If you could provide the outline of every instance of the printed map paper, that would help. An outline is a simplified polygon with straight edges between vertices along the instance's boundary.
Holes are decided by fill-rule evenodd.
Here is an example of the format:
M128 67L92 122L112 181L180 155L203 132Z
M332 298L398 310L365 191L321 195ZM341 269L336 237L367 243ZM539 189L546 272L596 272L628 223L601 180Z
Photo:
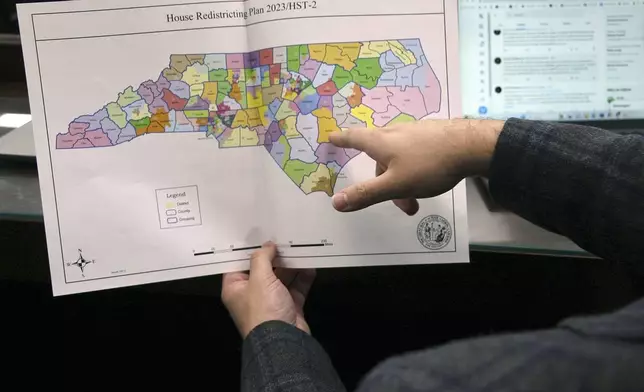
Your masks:
M422 201L418 215L409 218L389 202L347 215L334 211L330 196L349 185L373 177L375 162L357 150L334 147L328 135L354 126L372 129L426 119L460 116L456 2L399 0L395 5L385 1L300 1L276 4L266 1L202 1L183 3L166 0L117 1L107 5L84 1L20 5L19 15L28 79L54 293L58 295L248 269L248 256L266 240L276 241L280 249L279 265L295 268L458 262L469 261L464 184L439 197Z

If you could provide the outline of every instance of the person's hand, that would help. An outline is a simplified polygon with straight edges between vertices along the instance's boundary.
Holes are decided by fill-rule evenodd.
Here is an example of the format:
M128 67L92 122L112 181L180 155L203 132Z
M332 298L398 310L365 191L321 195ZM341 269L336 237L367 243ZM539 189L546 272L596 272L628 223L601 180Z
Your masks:
M376 178L350 186L333 195L332 202L336 210L344 212L359 210L374 204L391 199L401 210L410 215L414 214L420 209L416 199L436 196L450 190L464 178L473 175L485 175L487 171L499 134L505 122L490 120L426 120L377 129L351 129L330 134L329 140L338 147L357 149L366 153L376 161Z
M277 249L275 245L269 242L253 253L250 262L250 273L242 272L230 273L223 275L222 292L222 300L232 317L243 339L257 326L267 321L278 320L291 324L310 334L310 330L303 314L303 307L308 293L315 277L315 270L282 269L278 268L273 270L272 263L277 255Z

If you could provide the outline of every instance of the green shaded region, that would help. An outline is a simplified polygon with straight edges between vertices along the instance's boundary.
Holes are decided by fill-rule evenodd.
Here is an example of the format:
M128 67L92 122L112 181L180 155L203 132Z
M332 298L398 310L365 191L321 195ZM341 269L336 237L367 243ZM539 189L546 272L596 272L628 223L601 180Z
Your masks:
M235 117L235 114L231 114L229 115L218 115L218 116L221 121L225 126L230 128L231 127Z
M245 79L244 79L247 84L250 82L252 86L253 85L257 84L259 75L256 68L247 68L243 69L245 75Z
M314 163L306 163L302 161L298 160L288 160L285 165L284 168L285 173L299 186L302 182L304 177L309 175L318 169L318 164ZM284 156L287 156L286 151ZM289 153L290 156L290 150Z
M390 121L387 125L391 125L400 123L404 123L416 121L417 120L413 117L409 115L402 113L401 113Z
M188 118L208 118L209 114L208 110L185 110L184 113Z
M209 81L225 81L227 77L228 73L227 69L215 69L210 71L209 72Z
M265 70L261 76L261 86L264 88L269 88L271 85L270 75L270 71L269 70Z
M376 86L379 79L383 72L382 68L380 66L378 58L360 58L355 61L356 66L351 70L351 74L355 83L365 88L370 89Z
M124 92L118 95L117 104L118 102L119 106L124 107L138 100L142 99L140 95L134 91L132 87L128 86L124 91Z
M137 120L132 119L128 121L137 129L144 128L145 128L146 130L150 123L150 118L148 117L144 117L144 118Z
M217 91L225 96L229 94L232 88L231 84L227 81L222 81L217 83Z
M335 84L339 90L343 88L347 84L352 81L352 76L350 72L341 67L337 66L334 70L332 77L332 80Z
M281 168L285 168L285 166L287 162L290 158L291 147L286 138L283 134L278 140L278 143L282 144L284 147L284 153L282 162L280 164Z
M300 63L302 63L307 60L308 60L310 56L309 49L308 45L300 45L299 49Z
M120 128L124 128L127 123L126 113L122 109L116 102L112 102L106 105L109 118Z
M287 46L287 67L288 71L298 72L300 65L300 46Z
M219 92L217 93L216 104L218 105L223 103L226 96L226 95L221 92Z

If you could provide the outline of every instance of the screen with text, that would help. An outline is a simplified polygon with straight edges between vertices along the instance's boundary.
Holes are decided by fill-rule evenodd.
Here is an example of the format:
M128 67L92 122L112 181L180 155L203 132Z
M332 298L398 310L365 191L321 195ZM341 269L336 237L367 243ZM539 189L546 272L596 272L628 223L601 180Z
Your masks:
M521 1L459 0L460 37L463 101L463 112L466 117L506 118L514 117L549 120L599 120L644 118L644 1L593 1L563 0L556 2L537 0Z

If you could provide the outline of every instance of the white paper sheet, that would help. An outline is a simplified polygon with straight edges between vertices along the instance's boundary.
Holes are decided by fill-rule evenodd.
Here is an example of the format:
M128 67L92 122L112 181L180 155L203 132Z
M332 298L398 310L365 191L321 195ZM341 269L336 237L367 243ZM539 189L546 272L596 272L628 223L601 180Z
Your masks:
M83 1L19 5L19 16L29 89L54 295L58 295L247 269L250 252L269 239L280 245L282 265L289 267L332 267L469 261L464 183L442 196L423 201L416 217L407 217L389 202L347 215L332 210L330 195L348 185L372 177L375 164L366 154L334 148L328 142L328 132L351 126L381 126L396 120L460 117L456 0L394 1L353 0L303 1L280 3L264 1L208 1L118 0L103 4Z

